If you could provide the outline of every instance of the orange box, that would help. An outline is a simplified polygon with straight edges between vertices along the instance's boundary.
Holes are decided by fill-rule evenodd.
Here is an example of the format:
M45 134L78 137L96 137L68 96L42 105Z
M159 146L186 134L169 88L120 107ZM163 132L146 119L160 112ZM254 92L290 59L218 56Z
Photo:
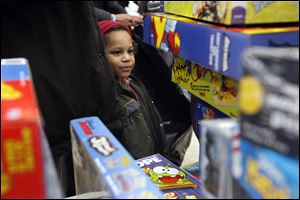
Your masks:
M20 58L18 59L1 59L1 198L46 198L45 192L44 175L42 155L43 155L41 143L41 123L36 99L28 63L26 59Z

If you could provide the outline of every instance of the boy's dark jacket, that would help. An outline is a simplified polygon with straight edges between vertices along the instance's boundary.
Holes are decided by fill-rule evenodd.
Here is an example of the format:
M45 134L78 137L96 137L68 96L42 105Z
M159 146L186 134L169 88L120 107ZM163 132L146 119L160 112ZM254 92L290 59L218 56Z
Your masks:
M122 105L122 109L124 109L127 116L124 122L124 128L120 132L115 134L125 147L132 155L136 159L142 158L148 156L158 153L167 156L167 145L166 136L160 115L157 110L143 83L134 76L129 76L130 83L130 87L133 88L138 97L137 97L131 92L126 84L119 83L117 88L120 104Z
M191 120L190 103L180 91L176 85L171 82L171 68L168 67L156 48L143 42L139 37L135 35L134 40L137 44L136 62L133 74L140 79L147 89L159 112L164 123L164 127L167 138L167 142L171 155L171 161L175 164L180 165L183 159L186 150L190 143L191 136L192 132L186 132L192 124Z

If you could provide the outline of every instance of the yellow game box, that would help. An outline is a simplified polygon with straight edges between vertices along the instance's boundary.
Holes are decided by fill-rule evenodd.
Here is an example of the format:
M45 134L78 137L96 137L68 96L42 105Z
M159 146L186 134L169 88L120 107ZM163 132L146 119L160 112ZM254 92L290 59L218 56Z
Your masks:
M202 20L221 24L230 25L243 25L285 23L299 22L299 1L164 1L164 12Z

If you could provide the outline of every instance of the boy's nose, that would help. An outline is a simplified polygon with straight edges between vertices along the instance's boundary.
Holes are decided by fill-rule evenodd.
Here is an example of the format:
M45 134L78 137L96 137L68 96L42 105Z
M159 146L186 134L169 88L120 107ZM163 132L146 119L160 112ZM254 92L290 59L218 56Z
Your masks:
M124 53L123 58L123 59L121 60L126 61L130 60L131 57L130 56L128 53Z

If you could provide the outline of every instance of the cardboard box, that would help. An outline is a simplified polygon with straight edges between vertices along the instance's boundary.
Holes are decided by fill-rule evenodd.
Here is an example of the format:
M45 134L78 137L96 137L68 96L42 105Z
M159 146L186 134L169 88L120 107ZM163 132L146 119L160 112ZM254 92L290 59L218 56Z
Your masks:
M250 140L255 143L272 149L279 152L293 157L299 159L299 48L280 49L263 47L257 47L248 50L244 55L243 60L244 74L240 82L240 97L241 123L241 133L243 138Z
M44 172L42 142L42 134L41 123L36 99L28 62L23 58L17 59L1 59L1 198L46 198L44 176Z
M174 56L172 68L172 81L177 84L208 104L212 106L217 110L231 117L235 118L239 117L238 98L238 83L237 81L215 72L195 63L176 56Z
M201 189L201 193L204 198L214 199L218 198L225 199L232 199L234 194L233 182L233 178L232 174L239 174L241 170L238 168L232 168L232 161L239 162L240 158L240 146L239 144L240 140L239 125L236 119L216 119L214 120L204 120L200 122L201 126L200 151L200 157L199 161L201 166L200 165Z
M223 24L228 25L244 25L263 24L280 23L299 22L299 1L175 1L164 1L164 10L165 12L193 18L215 23Z
M79 194L91 192L109 192L110 198L134 199L155 198L163 198L162 194L137 165L135 161L123 146L97 117L85 117L87 118L82 118L71 120L70 124L71 128L72 146L74 169L75 176L76 194Z
M190 174L181 168L180 168L159 154L154 154L154 155L143 158L136 160L137 164L140 166L149 177L153 183L155 183L158 187L164 194L165 198L169 199L173 198L174 199L188 199L186 198L195 199L201 199L200 190L200 182L196 179Z
M258 28L228 28L221 26L207 24L171 15L156 13L158 14L153 14L145 15L144 20L144 41L149 44L154 46L167 52L172 52L173 54L201 65L204 67L234 79L238 81L242 73L241 60L242 51L251 46L257 46L288 47L299 46L299 27Z
M253 143L243 139L241 141L241 147L242 159L241 163L242 173L236 177L239 182L249 196L250 198L261 199L299 199L299 160L293 159L282 154L276 152L269 149L258 146Z

